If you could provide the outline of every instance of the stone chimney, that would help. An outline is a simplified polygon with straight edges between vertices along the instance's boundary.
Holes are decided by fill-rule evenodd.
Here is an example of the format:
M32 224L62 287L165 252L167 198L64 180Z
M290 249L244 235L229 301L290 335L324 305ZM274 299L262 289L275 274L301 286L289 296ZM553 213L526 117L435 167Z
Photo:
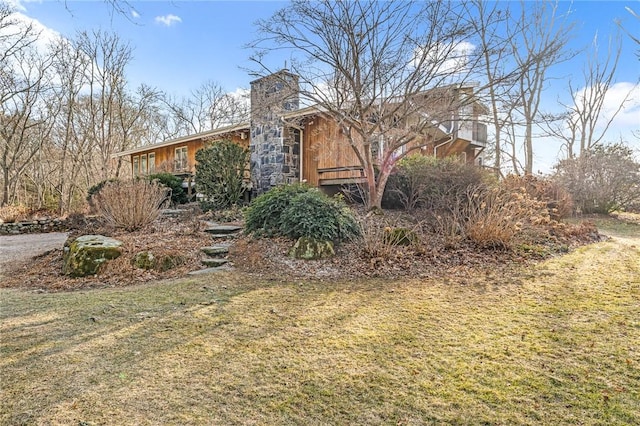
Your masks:
M282 70L251 82L251 130L250 147L251 177L254 195L262 194L277 185L295 182L299 181L299 160L300 146L299 133L286 126L281 117L286 113L299 109L299 85L298 76L292 74L286 70Z

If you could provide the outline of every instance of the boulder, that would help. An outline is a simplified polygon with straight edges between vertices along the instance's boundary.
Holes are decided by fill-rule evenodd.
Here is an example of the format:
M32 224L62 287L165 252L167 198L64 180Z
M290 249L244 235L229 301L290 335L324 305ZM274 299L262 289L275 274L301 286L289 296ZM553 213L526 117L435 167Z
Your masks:
M122 252L121 246L122 242L118 240L100 235L85 235L77 238L69 244L65 244L64 255L63 273L75 277L80 277L97 274L101 266L107 262L120 256Z
M187 259L183 256L179 254L166 253L159 255L155 255L151 252L147 251L143 251L136 254L132 260L132 264L138 269L153 270L164 272L186 263Z
M308 237L300 237L289 252L289 256L297 259L312 260L331 257L335 255L333 242L329 241L316 240L316 239Z
M156 257L151 252L147 251L143 251L136 254L132 260L134 266L139 269L143 269L148 270L156 268L157 261Z

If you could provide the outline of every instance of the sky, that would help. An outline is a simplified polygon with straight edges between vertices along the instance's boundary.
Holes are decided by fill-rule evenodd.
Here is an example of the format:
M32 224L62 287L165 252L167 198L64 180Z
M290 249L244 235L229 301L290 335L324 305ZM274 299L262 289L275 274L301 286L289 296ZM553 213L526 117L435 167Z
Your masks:
M126 71L133 89L143 83L175 96L187 95L207 80L214 81L230 92L249 87L249 82L256 77L249 75L251 50L244 47L257 37L255 21L269 16L287 4L283 1L222 1L214 0L130 1L126 3L116 0L124 8L122 13L115 12L109 4L100 0L10 0L26 19L36 20L45 34L71 37L76 31L98 29L114 31L133 47L133 59ZM617 22L638 37L640 33L640 20L633 17L625 8L630 7L640 14L640 0L612 1L587 1L561 2L562 7L571 8L577 27L570 47L577 49L589 46L597 33L598 40L604 40L618 28ZM607 135L607 140L619 140L620 136L632 142L633 146L640 149L640 140L630 133L635 129L640 129L640 47L628 37L623 36L623 50L618 69L617 85L607 98L612 108L620 98L631 90L632 96L625 109L619 116ZM544 100L543 108L550 110L558 107L556 103L566 89L568 79L580 72L582 56L578 55L573 61L565 64L554 71L556 78L549 84L553 85ZM541 141L545 146L537 147L536 168L546 172L554 162L558 151L557 144Z

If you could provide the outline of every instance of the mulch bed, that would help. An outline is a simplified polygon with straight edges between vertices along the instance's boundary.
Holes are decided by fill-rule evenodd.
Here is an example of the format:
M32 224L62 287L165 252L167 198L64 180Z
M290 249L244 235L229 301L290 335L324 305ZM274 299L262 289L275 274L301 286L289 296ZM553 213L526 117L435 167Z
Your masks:
M551 240L538 251L520 251L497 249L481 249L466 241L460 241L452 246L435 235L423 236L423 244L418 248L398 247L383 257L365 256L360 242L347 242L336 246L336 256L329 259L306 261L289 258L288 253L294 242L283 238L255 238L242 235L233 241L228 257L238 271L261 279L274 280L319 280L416 277L420 278L462 276L480 273L496 276L511 269L566 251L569 246L580 246L600 239L592 224L581 224L564 229L562 236ZM164 218L149 228L134 232L125 232L104 228L96 224L73 231L70 238L85 234L102 234L121 240L123 244L123 255L105 265L98 275L81 278L71 278L62 274L62 250L54 250L36 258L27 264L17 265L0 283L0 287L28 288L40 291L64 291L104 287L122 287L162 279L182 277L192 271L202 268L200 248L214 243L210 236L204 232L205 220L210 220L211 216L202 215L183 218ZM134 256L141 251L151 251L155 256L178 255L182 257L183 263L167 271L137 269L132 263Z

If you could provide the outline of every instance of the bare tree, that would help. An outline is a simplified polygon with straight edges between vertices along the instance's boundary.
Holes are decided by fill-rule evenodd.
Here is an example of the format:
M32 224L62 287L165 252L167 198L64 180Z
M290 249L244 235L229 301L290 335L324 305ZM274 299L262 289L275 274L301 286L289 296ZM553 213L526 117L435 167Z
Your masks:
M177 99L165 96L164 102L168 110L168 119L173 122L173 136L194 133L198 133L226 125L236 124L243 121L248 120L248 108L249 104L247 96L235 96L227 92L217 83L213 81L207 81L191 92L190 96Z
M640 35L635 35L633 34L628 30L624 27L622 25L621 21L617 21L617 23L623 30L633 41L636 45L640 46ZM640 21L640 14L639 14L632 8L628 6L625 6L626 11L631 15L638 21ZM640 60L640 47L635 54L637 55L639 60Z
M567 50L567 45L570 39L574 25L559 9L559 2L542 0L534 2L521 2L521 11L519 19L514 22L514 26L509 30L508 37L511 44L511 51L517 66L522 70L515 92L514 107L519 115L519 119L512 115L511 120L521 125L524 129L524 133L521 139L524 153L524 174L531 174L533 170L533 149L534 127L543 122L544 118L540 108L540 103L547 83L552 76L548 73L552 67L572 58L575 54Z
M143 111L158 99L158 93L151 88L143 86L138 89L136 97L128 92L125 70L132 57L132 51L129 45L122 42L117 34L95 31L91 33L81 32L78 36L77 46L81 53L90 59L86 74L87 87L86 104L88 119L85 129L91 140L98 158L99 180L105 180L119 173L120 162L116 163L114 168L111 158L112 154L136 146L134 127L144 115Z
M607 53L604 59L600 54L597 37L595 36L591 48L587 49L588 57L582 72L581 90L577 90L573 82L569 80L568 88L572 99L572 104L562 104L566 111L554 120L553 118L546 123L550 134L562 141L567 158L573 158L577 155L581 156L601 143L616 116L623 108L631 93L630 91L611 114L604 116L605 98L615 81L615 77L621 50L621 41L620 36L609 40Z
M465 41L471 30L462 15L463 10L458 3L442 1L423 2L336 2L328 0L313 2L295 0L267 20L258 21L261 36L251 46L257 51L252 59L259 67L259 75L270 74L274 71L267 61L267 53L279 50L291 52L290 67L292 72L300 76L302 101L315 105L335 120L363 168L366 176L365 194L369 208L379 208L386 183L396 161L415 149L439 143L438 125L448 121L463 106L472 102L472 97L460 90L471 73L474 52Z
M514 160L513 153L503 153L504 136L510 134L510 120L515 108L515 103L511 101L511 95L517 86L518 80L525 64L520 67L512 61L512 45L509 38L508 29L514 25L514 20L518 17L513 15L509 3L502 4L480 0L474 0L464 4L470 24L474 29L476 43L481 54L478 68L481 79L487 82L485 92L481 98L488 107L489 122L493 130L493 146L489 148L492 153L494 161L493 168L496 176L500 176L503 165L502 160L505 156Z
M12 10L4 2L0 6L0 83L0 165L2 188L1 206L14 201L17 187L21 177L39 151L43 143L48 137L51 130L51 123L47 120L51 107L49 96L52 87L51 60L49 56L40 54L32 47L38 35L31 26L26 26L13 19Z
M61 38L56 43L54 64L59 83L57 90L57 99L62 109L56 118L55 133L51 146L47 147L51 159L55 159L57 163L56 179L53 184L58 198L58 209L60 213L67 212L70 208L73 197L81 188L80 174L83 169L83 161L90 156L91 147L87 135L78 126L77 117L82 95L82 91L87 82L86 73L90 60L78 47L74 42Z

